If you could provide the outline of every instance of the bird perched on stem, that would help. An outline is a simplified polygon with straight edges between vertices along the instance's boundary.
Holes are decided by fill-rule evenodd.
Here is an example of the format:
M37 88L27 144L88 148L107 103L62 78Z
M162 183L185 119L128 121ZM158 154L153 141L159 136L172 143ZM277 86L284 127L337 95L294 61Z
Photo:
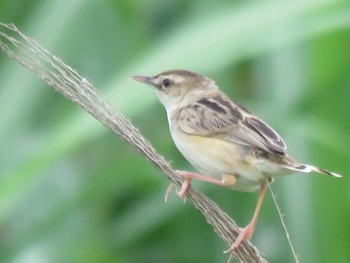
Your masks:
M184 198L192 178L241 191L254 191L260 189L260 193L254 214L250 222L241 232L237 239L226 252L230 252L239 246L241 242L250 238L254 231L259 213L268 183L276 176L289 174L297 172L308 173L313 172L325 174L336 177L342 177L337 174L311 165L301 164L286 154L287 148L281 137L269 126L242 106L231 100L220 90L213 80L196 73L184 70L170 70L154 76L135 76L131 78L137 81L154 87L160 101L166 109L169 127L174 142L178 149L189 162L198 170L200 174L184 171L177 171L184 179L181 189L177 194L180 198ZM171 190L171 184L167 192L167 196Z

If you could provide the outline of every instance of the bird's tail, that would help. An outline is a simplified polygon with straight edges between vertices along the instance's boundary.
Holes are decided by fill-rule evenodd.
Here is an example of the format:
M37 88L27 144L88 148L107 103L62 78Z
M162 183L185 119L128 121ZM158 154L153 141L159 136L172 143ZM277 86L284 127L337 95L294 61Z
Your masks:
M316 172L317 173L329 175L338 178L342 178L342 176L336 173L323 169L311 165L301 164L294 164L296 165L284 167L287 168L289 170L306 173Z

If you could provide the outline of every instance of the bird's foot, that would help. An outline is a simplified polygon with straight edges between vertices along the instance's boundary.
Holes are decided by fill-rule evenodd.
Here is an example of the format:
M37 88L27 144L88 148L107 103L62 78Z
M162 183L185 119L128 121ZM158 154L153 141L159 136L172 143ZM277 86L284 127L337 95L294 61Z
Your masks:
M190 185L192 180L192 173L184 171L177 171L177 172L180 176L184 178L184 181L181 186L181 189L176 193L179 198L183 200L185 200L185 196ZM174 185L173 181L169 186L166 191L165 198L165 202L167 202L169 196L173 189Z
M230 253L232 252L239 247L242 242L245 241L249 240L253 234L254 230L254 225L250 223L245 228L241 229L241 231L235 242L233 243L229 249L224 251L224 253Z

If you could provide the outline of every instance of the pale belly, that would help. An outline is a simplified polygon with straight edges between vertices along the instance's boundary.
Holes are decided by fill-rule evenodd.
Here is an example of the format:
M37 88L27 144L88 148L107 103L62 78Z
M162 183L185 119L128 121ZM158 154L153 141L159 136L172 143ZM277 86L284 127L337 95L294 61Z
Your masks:
M212 177L221 180L224 174L230 174L235 175L237 182L229 188L241 191L253 191L258 190L261 184L266 178L266 174L252 164L254 160L249 160L250 157L241 152L241 148L232 143L211 137L207 137L190 135L178 131L176 132L172 132L173 139L178 149L183 155L202 175Z

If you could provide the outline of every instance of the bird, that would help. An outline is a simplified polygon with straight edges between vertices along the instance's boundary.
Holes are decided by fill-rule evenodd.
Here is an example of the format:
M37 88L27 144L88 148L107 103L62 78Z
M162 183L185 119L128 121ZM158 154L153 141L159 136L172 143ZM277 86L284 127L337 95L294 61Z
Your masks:
M314 172L340 178L339 174L311 165L303 164L298 162L287 154L287 146L279 134L266 123L240 104L231 99L223 92L219 88L215 81L203 75L187 70L169 70L153 76L132 76L133 80L146 84L154 88L159 100L166 110L169 129L173 140L177 148L181 153L199 172L177 171L184 180L180 189L177 193L180 198L184 198L193 178L194 179L245 192L260 191L257 203L252 218L246 227L241 229L240 233L235 241L226 252L231 252L239 247L242 242L251 238L255 229L257 220L268 185L275 177L299 172L304 173ZM172 187L172 183L168 189L166 197Z

